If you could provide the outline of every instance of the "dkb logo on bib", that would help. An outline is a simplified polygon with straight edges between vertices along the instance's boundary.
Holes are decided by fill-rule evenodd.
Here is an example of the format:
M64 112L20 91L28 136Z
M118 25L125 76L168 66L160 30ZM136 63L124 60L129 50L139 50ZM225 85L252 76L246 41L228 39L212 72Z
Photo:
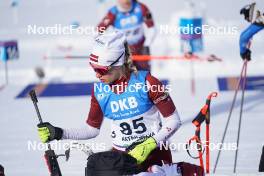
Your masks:
M137 107L138 105L138 104L135 97L127 97L129 98L125 98L117 101L111 101L110 103L112 112L115 113L113 112L118 112L120 110L122 111L132 109Z

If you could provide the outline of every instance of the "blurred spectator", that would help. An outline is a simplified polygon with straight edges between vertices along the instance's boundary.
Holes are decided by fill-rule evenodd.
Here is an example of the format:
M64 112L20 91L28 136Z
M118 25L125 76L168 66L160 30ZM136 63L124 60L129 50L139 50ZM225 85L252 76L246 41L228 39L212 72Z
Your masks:
M120 30L126 34L127 41L132 54L133 55L150 55L149 47L155 38L156 32L153 19L151 13L146 5L136 0L117 0L117 5L111 8L106 15L98 25L98 31L102 32L111 26L116 30ZM150 70L149 61L134 61L134 65L136 66L138 70ZM144 29L144 23L146 27ZM146 33L148 37L145 36Z
M0 163L0 176L5 176L4 172L4 168Z

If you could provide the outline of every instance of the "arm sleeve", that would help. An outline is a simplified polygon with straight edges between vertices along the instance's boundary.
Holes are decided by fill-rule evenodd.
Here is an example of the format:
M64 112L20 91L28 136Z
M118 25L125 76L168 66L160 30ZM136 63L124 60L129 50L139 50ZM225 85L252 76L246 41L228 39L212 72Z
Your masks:
M63 134L62 139L66 139L79 140L84 140L93 138L97 136L98 134L99 136L99 131L101 131L97 128L95 128L89 125L87 125L81 128L75 129L63 129Z
M173 102L166 89L165 85L164 85L156 78L150 74L148 74L146 78L146 81L149 91L148 93L150 98L155 105L163 116L165 118L171 115L176 109L176 108Z
M62 139L66 139L81 140L88 139L96 137L99 133L101 125L103 121L103 113L101 109L99 104L94 95L94 91L92 88L91 104L90 109L87 120L86 121L87 125L81 128L73 129L63 129L63 134Z
M100 128L103 121L103 118L104 116L100 106L97 100L94 95L94 89L92 89L91 98L91 102L90 109L86 122L87 124L95 128Z
M147 28L145 30L145 34L147 34L146 41L145 39L144 46L150 46L150 45L154 40L156 36L157 31L156 30L154 23L154 21L152 15L150 11L146 5L142 3L140 3L141 8L144 22L146 24Z
M257 24L252 24L241 33L239 42L240 48L240 54L244 54L246 51L247 50L250 39L257 33L264 28L264 26L256 25Z
M153 26L154 27L146 28L145 31L146 36L147 35L146 39L144 43L144 46L150 46L153 42L156 36L157 32L156 28Z
M181 121L179 115L175 106L171 98L166 90L162 84L158 79L154 77L149 74L146 79L149 89L149 96L150 98L154 103L164 118L162 120L162 127L160 131L155 135L152 137L157 141L155 142L159 143L166 140L171 136L179 129L181 125ZM158 88L159 89L154 89L154 87Z
M140 4L143 16L144 22L148 28L150 28L154 26L154 21L152 15L150 11L145 4L141 3Z
M110 10L107 14L98 25L97 27L99 32L102 32L107 29L110 25L113 25L115 18L115 16Z
M162 127L159 132L155 135L152 137L156 140L157 144L158 144L163 141L165 141L177 131L180 127L182 123L181 122L178 112L175 109L174 113L169 116L170 117L164 118L162 120Z

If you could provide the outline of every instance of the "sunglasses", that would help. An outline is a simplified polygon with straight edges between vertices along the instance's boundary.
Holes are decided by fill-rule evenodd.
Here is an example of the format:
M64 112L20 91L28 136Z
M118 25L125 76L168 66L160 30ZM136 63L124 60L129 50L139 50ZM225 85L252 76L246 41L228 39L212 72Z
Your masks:
M111 67L109 69L109 66L103 67L97 68L99 67L92 65L94 64L90 64L92 67L94 71L95 72L103 76L104 75L106 75L109 71Z
M104 75L105 75L109 72L113 65L117 63L123 55L125 53L123 52L113 63L108 66L97 66L91 63L90 64L94 71L99 74L103 76Z

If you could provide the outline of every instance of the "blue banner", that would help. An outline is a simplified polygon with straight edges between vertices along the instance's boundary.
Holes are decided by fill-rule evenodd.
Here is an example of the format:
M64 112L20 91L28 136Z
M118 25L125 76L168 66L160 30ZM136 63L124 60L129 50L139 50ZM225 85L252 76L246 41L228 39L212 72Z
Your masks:
M0 41L0 60L5 61L5 62L9 60L17 59L19 58L19 54L18 45L17 41L13 40L11 41Z
M236 90L237 85L239 80L239 77L220 77L222 78L218 78L218 86L220 91L232 91ZM246 85L245 90L264 90L264 76L248 76L246 79Z

